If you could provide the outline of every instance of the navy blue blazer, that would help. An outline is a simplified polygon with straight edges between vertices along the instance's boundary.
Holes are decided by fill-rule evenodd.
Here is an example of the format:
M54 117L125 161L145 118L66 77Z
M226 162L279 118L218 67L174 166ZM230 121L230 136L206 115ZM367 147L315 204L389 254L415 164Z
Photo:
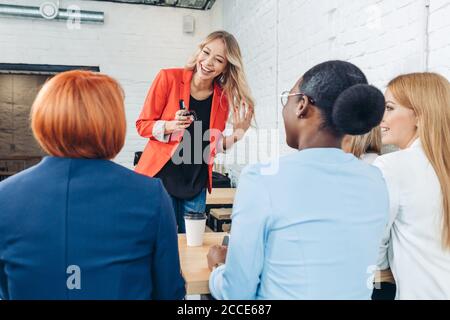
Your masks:
M110 161L46 157L39 164L0 183L0 299L182 299L185 295L185 283L180 270L176 225L171 201L160 180L137 174Z

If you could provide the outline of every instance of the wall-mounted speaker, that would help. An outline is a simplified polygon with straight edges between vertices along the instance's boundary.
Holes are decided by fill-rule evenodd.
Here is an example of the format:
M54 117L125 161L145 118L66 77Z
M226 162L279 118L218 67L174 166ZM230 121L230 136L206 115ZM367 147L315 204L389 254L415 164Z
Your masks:
M183 32L189 34L193 34L195 31L195 20L193 16L184 16L183 19Z

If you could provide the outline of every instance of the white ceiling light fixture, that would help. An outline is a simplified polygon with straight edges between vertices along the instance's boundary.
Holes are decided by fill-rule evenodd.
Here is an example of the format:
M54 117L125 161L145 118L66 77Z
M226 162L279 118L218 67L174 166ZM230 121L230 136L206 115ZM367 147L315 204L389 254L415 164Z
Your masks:
M58 16L59 10L59 0L56 4L52 2L45 2L40 5L39 10L40 13L42 17L48 20L52 20L56 18Z

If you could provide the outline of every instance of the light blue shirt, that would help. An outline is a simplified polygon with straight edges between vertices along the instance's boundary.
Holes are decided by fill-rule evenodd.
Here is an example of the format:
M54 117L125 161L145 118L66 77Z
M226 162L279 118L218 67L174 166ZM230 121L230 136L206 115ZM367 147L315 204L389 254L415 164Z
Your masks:
M212 295L217 299L249 300L258 299L370 299L373 272L377 262L378 249L388 217L389 205L387 189L381 173L378 169L361 161L339 149L308 149L279 159L277 174L265 175L265 166L252 164L243 170L237 192L232 217L232 229L226 263L212 272L209 285Z

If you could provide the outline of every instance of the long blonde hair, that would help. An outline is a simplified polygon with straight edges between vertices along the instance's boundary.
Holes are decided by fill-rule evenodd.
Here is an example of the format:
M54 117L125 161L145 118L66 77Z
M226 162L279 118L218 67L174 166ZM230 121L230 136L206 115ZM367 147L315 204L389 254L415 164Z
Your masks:
M440 183L443 199L443 224L442 241L444 248L450 249L450 84L448 80L442 76L434 73L414 73L397 77L389 83L388 87L397 101L403 106L412 109L415 113L418 119L418 134L422 144L425 153L428 159L431 163L436 173Z
M345 144L343 147L344 151L351 153L357 157L357 158L361 158L364 154L369 153L374 153L380 155L381 153L382 143L381 134L381 130L379 126L374 128L368 133L363 135L353 136L349 136L344 138Z
M216 81L219 83L223 90L233 111L235 106L239 107L241 102L244 101L253 108L255 104L254 98L253 98L245 75L241 51L237 41L233 35L225 31L217 31L208 35L204 41L199 45L198 49L186 66L187 69L192 70L196 70L196 62L199 55L205 46L216 39L221 39L225 46L226 58L228 62L227 66L224 72Z

